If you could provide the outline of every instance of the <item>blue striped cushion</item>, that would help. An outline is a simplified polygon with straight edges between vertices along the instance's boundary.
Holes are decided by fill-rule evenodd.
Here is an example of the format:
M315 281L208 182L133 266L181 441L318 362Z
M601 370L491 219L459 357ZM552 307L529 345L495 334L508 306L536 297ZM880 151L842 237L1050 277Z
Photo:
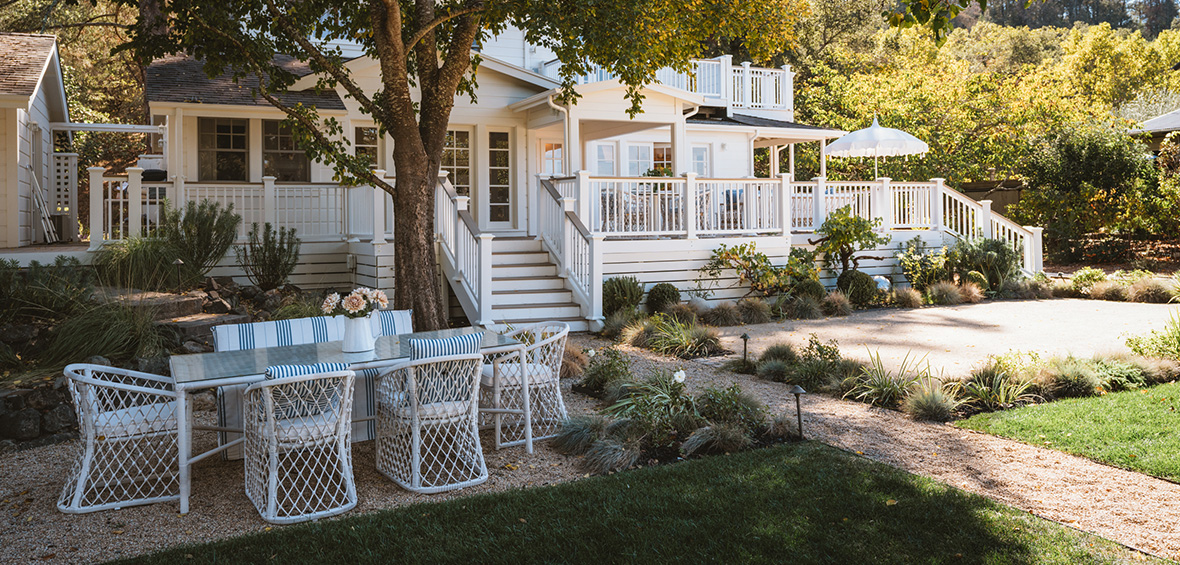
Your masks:
M318 363L320 364L302 365L279 365L266 367L265 376L266 379L273 379L321 373L344 371L348 369L348 363Z
M380 336L389 336L401 334L413 333L412 320L412 310L380 310L374 318L375 335Z
M241 324L223 325L213 327L215 350L222 351L248 350L257 348L318 343L343 339L343 320L333 317L312 317L305 318Z
M434 357L467 354L479 354L483 333L472 333L445 338L427 339L409 339L410 360L416 360Z

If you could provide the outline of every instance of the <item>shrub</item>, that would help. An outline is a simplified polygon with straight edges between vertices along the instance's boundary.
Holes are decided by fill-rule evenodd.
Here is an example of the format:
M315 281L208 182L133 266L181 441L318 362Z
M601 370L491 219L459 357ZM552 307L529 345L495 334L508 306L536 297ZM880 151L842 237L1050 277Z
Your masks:
M851 206L844 206L830 213L815 233L821 238L816 241L816 251L824 254L825 262L830 268L838 262L841 274L858 267L859 259L855 254L861 251L873 249L890 241L889 236L881 235L873 231L882 223L880 218L867 219L853 214ZM856 304L856 299L851 297Z
M235 241L242 218L234 212L232 203L222 207L222 203L205 199L198 203L189 200L182 211L167 205L163 209L157 234L176 254L184 263L189 273L198 280L209 272L226 254ZM197 280L185 281L191 284Z
M1089 294L1090 289L1095 283L1108 280L1105 272L1099 269L1091 267L1085 267L1072 274L1070 281L1074 291L1080 295L1084 295Z
M53 330L49 344L42 354L44 360L51 363L66 363L79 362L91 356L99 355L115 360L155 357L167 353L169 346L167 335L161 326L156 325L153 311L148 308L131 307L113 303L95 306L63 321Z
M551 441L551 446L559 453L567 455L583 455L590 449L593 443L604 436L607 424L607 419L599 415L583 415L572 417L564 422L560 431Z
M967 282L960 285L959 288L960 299L964 303L972 304L981 302L984 298L984 291L976 284L971 282Z
M685 385L666 372L656 372L645 379L627 387L625 396L604 410L608 416L633 420L642 426L652 444L661 446L666 445L678 437L686 437L687 433L701 424L694 397L685 393Z
M957 285L949 281L943 281L930 286L926 292L927 298L931 303L939 305L953 305L960 304L962 300L962 296Z
M651 335L647 337L645 346L659 353L674 355L687 359L716 355L724 351L716 331L708 327L684 324L665 314L658 314L650 319Z
M794 287L793 292L794 296L809 296L817 300L822 300L828 292L821 282L815 279L806 279L801 281Z
M965 281L970 272L977 271L986 277L988 288L999 288L1004 282L1019 272L1022 256L1008 241L986 238L965 238L958 241L948 250L947 263L947 271Z
M1051 290L1052 296L1058 298L1080 298L1084 296L1070 281L1055 281L1052 285Z
M1116 281L1100 281L1095 283L1090 287L1089 296L1093 299L1111 301L1126 301L1128 297L1127 287L1121 283Z
M736 373L752 375L756 373L758 367L756 363L746 358L737 357L726 362L721 366L725 369Z
M860 271L849 271L850 274L847 278L847 283L844 287L839 289L846 294L850 301L857 306L867 306L873 304L877 300L879 292L876 281L869 275Z
M821 360L830 363L836 363L842 360L838 345L835 340L830 340L826 343L822 342L816 334L813 333L808 335L808 344L803 350L800 356L802 360Z
M790 291L799 281L817 278L817 269L815 264L816 252L797 247L790 250L786 265L779 267L774 266L765 254L757 251L754 243L750 242L730 247L724 244L718 245L708 263L697 270L704 276L716 279L725 271L732 270L736 272L741 284L748 285L752 291L768 296L782 294Z
M905 308L915 308L920 307L925 303L922 295L918 290L911 288L901 288L893 290L893 301L899 306Z
M297 265L300 253L301 240L297 237L293 228L275 228L267 221L260 235L258 223L253 223L248 236L247 244L236 248L238 265L243 269L251 282L264 291L280 287L285 284Z
M591 360L584 373L580 386L595 396L601 396L609 384L623 381L631 378L630 360L618 350L612 347L607 347L599 351Z
M1162 330L1158 331L1153 330L1149 334L1129 337L1126 341L1126 345L1136 354L1149 357L1158 357L1176 360L1180 360L1180 318L1173 314Z
M974 270L967 273L962 282L975 284L985 291L989 289L987 277L979 271Z
M624 276L607 279L603 284L603 313L608 316L620 311L635 311L643 298L643 289L636 277Z
M681 450L687 458L699 452L707 452L728 453L740 451L752 445L753 441L748 431L736 424L723 422L714 424L696 429L681 445Z
M1095 357L1091 363L1097 374L1103 390L1114 392L1141 388L1148 385L1148 379L1145 371L1139 365L1120 359L1109 357Z
M923 378L929 378L929 369L921 370L917 365L920 361L912 365L908 353L896 372L886 369L878 352L870 354L870 364L862 370L860 375L852 377L848 391L844 396L877 406L888 407L897 407L910 389Z
M610 339L619 339L624 329L635 321L640 317L639 313L633 309L623 309L614 312L606 316L601 335Z
M759 358L759 363L773 360L782 361L788 364L798 363L799 357L796 351L789 343L783 342L778 342L770 346L763 351Z
M954 395L953 391L948 391L942 382L935 379L931 379L922 382L911 388L902 405L902 409L905 413L918 420L945 421L951 419L956 411L962 403Z
M1039 277L1028 281L1024 281L1033 294L1033 298L1042 299L1048 299L1054 296L1052 287L1049 281L1043 277L1042 273Z
M579 348L567 342L566 346L563 352L559 378L562 379L576 379L581 377L584 373L589 363L589 358L585 352Z
M178 258L176 250L165 240L158 238L142 238L136 237L104 245L96 256L94 264L100 280L103 285L153 291L170 291L184 286L195 280L196 276L187 265L181 266L179 272L173 262Z
M766 434L769 438L776 439L796 438L800 437L797 420L797 416L784 413L774 417L766 430Z
M758 378L774 382L786 382L791 373L792 369L790 364L781 360L770 360L760 362L757 366L757 373Z
M741 316L736 306L731 302L720 302L702 316L706 323L716 326L733 326L741 324Z
M1106 355L1105 359L1118 361L1134 365L1143 375L1147 385L1161 384L1174 381L1180 378L1180 362L1176 360L1125 354Z
M30 317L40 319L56 319L82 310L88 306L93 293L94 271L80 263L76 257L56 256L53 265L42 265L37 261L31 261L27 270L22 271L17 260L0 261L0 321L21 317Z
M605 437L595 441L587 451L581 462L582 467L590 473L599 474L611 473L625 470L633 466L638 462L642 452L640 443L636 440L624 441L611 437Z
M743 322L747 324L761 324L771 322L771 308L765 301L757 298L748 297L740 300L737 304L737 309L741 316Z
M649 313L654 314L664 312L668 307L681 303L681 295L679 290L673 285L669 283L658 283L651 288L648 293L646 306Z
M809 296L799 296L790 301L787 313L789 318L805 320L823 318L823 309L821 304L813 298Z
M753 433L765 424L767 410L765 405L755 397L741 390L739 386L733 385L727 388L707 388L696 398L696 404L699 415L712 424L730 424L737 425L747 433Z
M655 333L655 326L652 318L637 318L623 328L620 334L620 341L627 344L642 348L648 348Z
M921 291L936 282L947 278L946 265L946 248L942 247L937 252L929 251L926 244L921 237L916 237L902 245L896 256L902 272L913 288Z
M838 388L840 383L849 377L859 374L862 367L859 363L851 360L841 360L835 363L819 359L804 359L794 366L782 382L793 385L798 385L808 391L817 392Z
M684 303L676 303L665 308L664 313L670 317L684 324L693 325L697 324L698 318L697 312L691 305Z
M1032 382L1015 378L990 359L986 364L975 370L966 378L954 386L954 390L964 403L977 409L989 411L1005 409L1035 400L1036 396L1030 393Z
M851 302L845 294L837 290L830 293L824 298L821 305L824 313L830 316L846 316L852 313L853 307Z
M1133 302L1154 303L1166 303L1171 302L1173 298L1172 289L1165 283L1159 279L1151 278L1143 278L1132 284L1127 290L1128 299Z
M1038 382L1047 393L1056 398L1083 397L1097 395L1103 384L1094 366L1090 363L1084 360L1072 357L1051 359L1046 366L1042 368L1038 377Z

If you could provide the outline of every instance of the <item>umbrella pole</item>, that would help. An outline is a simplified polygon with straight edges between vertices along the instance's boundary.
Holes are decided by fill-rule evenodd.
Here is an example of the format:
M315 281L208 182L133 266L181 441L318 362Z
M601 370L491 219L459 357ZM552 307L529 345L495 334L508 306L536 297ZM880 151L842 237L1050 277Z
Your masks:
M878 156L874 154L874 179L880 178L878 171Z

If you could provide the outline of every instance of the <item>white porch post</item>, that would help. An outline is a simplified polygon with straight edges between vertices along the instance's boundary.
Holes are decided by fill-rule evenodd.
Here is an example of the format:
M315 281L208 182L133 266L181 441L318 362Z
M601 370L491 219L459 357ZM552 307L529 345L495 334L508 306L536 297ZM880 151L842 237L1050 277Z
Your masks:
M793 174L789 173L779 174L780 180L779 216L781 223L781 234L784 236L790 236L792 225L791 208L793 196L792 192Z
M930 228L941 231L943 223L943 193L945 189L945 178L932 178L931 180L934 184L930 193Z
M587 170L578 170L577 174L576 193L578 201L578 215L588 227L591 225L591 201L596 198L591 192L590 172ZM593 204L598 207L598 201Z
M721 68L720 78L721 84L721 98L726 101L727 105L731 108L733 107L733 72L732 55L724 55L719 58Z
M385 236L386 231L385 220L385 191L376 186L372 186L372 233L371 244L377 245L386 243ZM374 176L384 180L386 171L378 169L374 171Z
M579 120L575 118L576 108L569 108L567 117L568 125L566 129L566 137L563 149L566 155L566 166L568 171L579 171L587 166L588 160L584 154L585 146L582 142L580 132L580 124Z
M826 152L826 140L821 139L817 142L819 143L820 157L820 177L827 177L826 170L827 157Z
M590 317L592 329L601 329L603 317L603 298L602 298L604 235L600 233L592 233L590 244Z
M752 97L752 79L750 70L752 64L749 60L742 63L742 86L741 99L745 107L750 108L753 102Z
M981 207L978 218L979 224L979 228L982 232L983 237L988 238L993 238L991 200L982 200L980 203Z
M826 218L826 185L826 177L820 176L813 179L816 183L813 196L813 231L817 231L822 225Z
M673 176L681 175L689 169L690 161L688 157L688 144L686 130L686 122L682 113L678 118L672 122L671 127L672 171Z
M795 74L790 65L784 65L780 68L785 72L783 78L780 84L781 91L780 93L782 104L789 113L788 120L794 120L793 109L793 78Z
M770 148L770 178L779 178L781 166L780 165L780 145L772 145Z
M143 169L139 167L127 167L128 179L128 184L126 192L126 196L128 204L129 227L127 235L131 237L140 237L143 233L142 217L143 211L143 196L142 177Z
M890 232L893 228L893 204L891 196L890 177L882 177L878 179L880 185L877 189L877 194L878 205L875 210L877 215L882 221L881 228L883 232Z
M492 249L494 234L486 232L482 232L477 235L477 249L479 257L478 268L478 307L480 316L479 325L486 327L494 323L493 319L492 288Z
M90 167L87 169L89 176L90 230L89 251L98 251L104 243L104 195L103 176L106 168L100 167Z
M454 218L452 223L453 231L451 235L451 241L456 243L451 244L457 246L458 236L462 220L460 216L460 213L468 210L469 200L468 196L457 195L451 199L454 201Z
M697 174L692 171L685 173L685 193L684 197L685 207L685 218L686 234L687 239L697 239L698 220L697 201Z
M277 228L279 227L276 220L277 215L275 185L276 177L272 176L262 176L263 188L263 219L265 223L270 223Z
M1028 251L1029 263L1028 268L1034 273L1039 273L1043 271L1043 228L1034 226L1025 226L1031 233L1031 238L1026 237L1026 244Z

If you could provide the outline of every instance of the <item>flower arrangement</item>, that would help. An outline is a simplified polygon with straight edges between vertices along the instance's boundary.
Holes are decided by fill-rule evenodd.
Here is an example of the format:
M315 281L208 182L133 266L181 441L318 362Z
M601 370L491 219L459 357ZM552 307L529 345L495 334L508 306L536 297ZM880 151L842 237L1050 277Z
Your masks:
M361 287L356 289L349 294L342 298L338 293L333 293L327 296L321 306L323 313L330 316L342 315L352 318L360 318L368 316L374 310L387 308L389 303L388 297L383 291Z

